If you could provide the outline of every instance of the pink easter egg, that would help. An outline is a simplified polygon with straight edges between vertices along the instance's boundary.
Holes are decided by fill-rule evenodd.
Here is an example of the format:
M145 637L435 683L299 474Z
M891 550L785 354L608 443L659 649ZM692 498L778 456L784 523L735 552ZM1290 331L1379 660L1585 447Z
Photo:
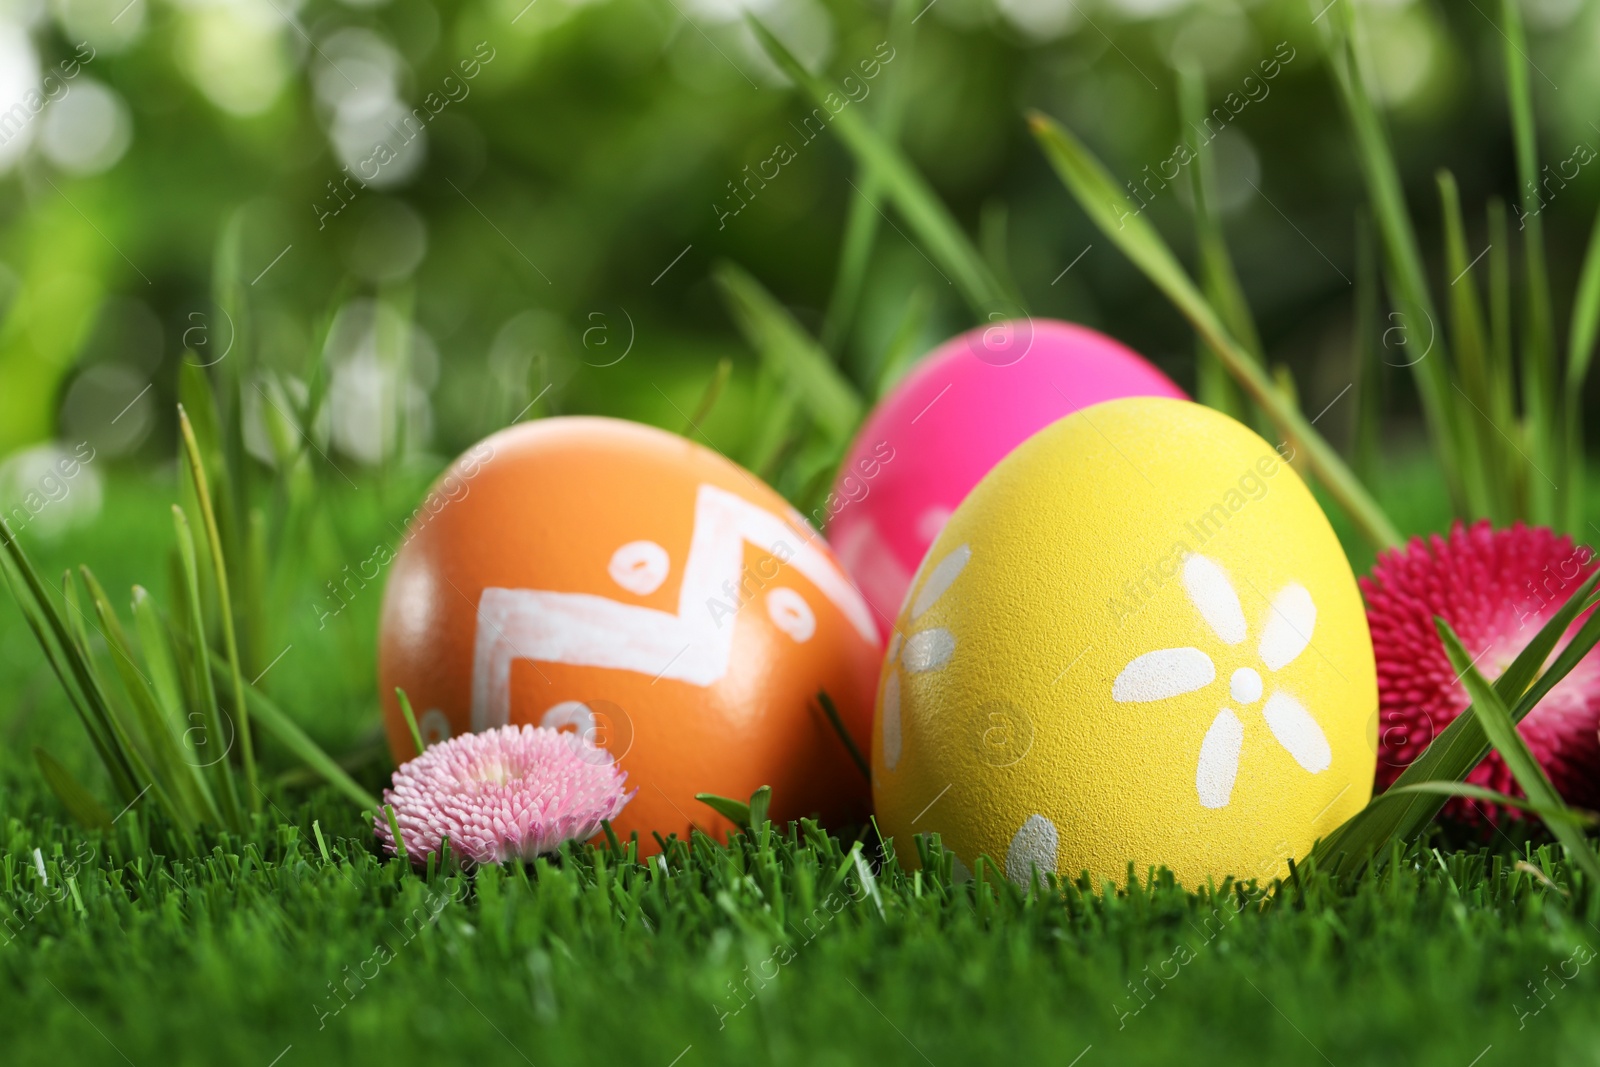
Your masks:
M877 405L862 427L841 467L828 503L827 533L839 559L881 620L880 633L888 634L917 567L952 512L985 474L1023 440L1060 418L1103 401L1132 396L1187 397L1167 376L1129 348L1092 329L1056 320L1022 319L993 323L951 338L927 357Z

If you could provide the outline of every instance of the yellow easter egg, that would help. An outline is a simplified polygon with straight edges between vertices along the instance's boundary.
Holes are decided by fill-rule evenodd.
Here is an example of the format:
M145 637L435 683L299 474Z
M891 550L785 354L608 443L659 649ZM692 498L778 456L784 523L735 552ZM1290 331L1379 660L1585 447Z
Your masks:
M993 469L958 508L924 559L901 611L880 678L873 746L873 780L878 822L914 862L911 835L938 833L966 871L984 854L1022 885L1043 872L1125 882L1128 871L1164 865L1187 887L1230 876L1271 879L1369 801L1375 771L1377 694L1373 652L1360 594L1342 548L1310 492L1281 454L1236 420L1197 404L1165 398L1128 398L1086 408L1039 431Z

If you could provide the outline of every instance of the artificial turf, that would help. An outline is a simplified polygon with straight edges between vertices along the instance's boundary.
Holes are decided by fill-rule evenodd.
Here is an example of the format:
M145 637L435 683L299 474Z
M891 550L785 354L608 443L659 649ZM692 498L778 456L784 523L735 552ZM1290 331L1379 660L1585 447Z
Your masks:
M957 886L935 868L911 875L881 855L876 838L791 825L725 845L700 838L646 864L606 849L581 849L527 866L422 875L378 857L364 816L337 793L278 776L249 835L209 837L199 859L174 860L158 815L137 804L106 833L77 830L41 783L28 750L41 743L107 798L86 743L13 605L2 603L0 621L0 895L10 919L0 937L0 1062L29 1063L248 1064L455 1062L618 1063L687 1067L708 1063L1105 1063L1235 1062L1478 1065L1532 1062L1600 1064L1600 896L1551 851L1517 833L1435 836L1338 895L1312 872L1292 888L1226 885L1189 893L1159 873L1137 872L1130 889L1055 884L1027 894L986 870ZM269 677L274 696L372 787L387 775L376 737L371 653L378 589L329 622L314 607L317 587L403 513L418 487L403 480L383 490L371 485L330 507L323 546L293 568L278 635L288 649ZM43 565L90 561L113 593L163 573L171 476L114 476L101 522L55 543L28 544Z

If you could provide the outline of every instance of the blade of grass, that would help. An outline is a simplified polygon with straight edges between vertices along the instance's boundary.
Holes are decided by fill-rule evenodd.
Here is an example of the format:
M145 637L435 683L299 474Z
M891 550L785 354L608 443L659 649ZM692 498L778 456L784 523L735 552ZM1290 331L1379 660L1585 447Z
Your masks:
M763 371L758 381L758 402L753 405L755 428L753 438L745 450L744 466L767 480L791 445L800 418L799 401L792 392L783 387L783 383L773 374Z
M749 818L748 825L752 831L760 831L768 821L772 792L770 785L763 785L752 794L749 803Z
M1325 42L1338 93L1356 143L1358 159L1383 245L1391 296L1409 344L1425 335L1429 341L1423 353L1406 355L1415 376L1424 414L1450 493L1458 508L1464 503L1463 470L1460 436L1448 375L1449 362L1440 316L1436 313L1428 287L1420 248L1406 205L1403 188L1388 139L1354 49L1355 4L1338 4L1317 24Z
M1405 787L1395 786L1376 798L1374 803L1406 795L1423 794L1475 799L1512 809L1531 812L1546 820L1563 819L1579 826L1600 826L1600 814L1573 808L1555 809L1536 804L1524 798L1518 798L1483 787L1463 782L1420 782Z
M888 344L884 347L881 362L877 369L873 391L874 398L881 399L897 384L914 363L920 352L918 345L932 308L932 298L926 287L918 286L907 296L900 321Z
M1579 614L1587 608L1600 579L1600 569L1596 569L1545 624L1494 683L1502 699L1514 701L1514 721L1520 721L1600 640L1600 612L1592 614L1541 675L1540 670ZM1411 796L1403 801L1365 808L1317 844L1312 853L1322 869L1339 879L1350 880L1370 861L1382 862L1396 844L1413 840L1435 817L1445 802L1441 797ZM1461 782L1489 752L1489 741L1471 705L1455 718L1401 774L1391 789L1431 781Z
M1379 468L1381 414L1384 397L1383 362L1379 355L1378 334L1378 271L1369 215L1362 211L1358 217L1356 231L1357 262L1354 372L1351 404L1355 412L1354 421L1353 467L1364 483L1371 482Z
M115 744L103 710L83 688L75 660L82 653L63 632L58 640L53 629L59 625L59 618L50 602L40 602L34 592L37 574L28 579L14 559L0 558L0 575L22 612L48 662L82 723L118 794L125 797L134 795L132 771ZM23 555L21 563L31 566Z
M1472 516L1487 515L1500 525L1511 521L1513 504L1506 491L1510 482L1510 458L1500 445L1508 431L1515 432L1515 427L1495 425L1490 410L1494 406L1489 374L1488 339L1469 254L1457 187L1452 173L1442 169L1436 175L1444 224L1444 259L1449 278L1450 335L1459 370L1460 384L1454 386L1466 395L1471 409L1458 407L1457 413L1462 429L1463 481Z
M73 633L75 643L80 651L97 701L104 707L114 746L122 753L131 771L135 793L124 799L130 802L133 796L140 795L157 783L144 747L135 739L136 725L118 701L114 699L102 673L88 633L89 618L81 606L77 585L70 570L65 571L62 580L63 600L69 610L63 616Z
M178 758L187 772L187 780L194 791L194 800L201 821L214 825L222 825L223 821L205 774L201 772L198 754L189 740L184 694L175 658L173 639L149 594L142 587L134 586L132 593L132 608L141 651L155 697L164 717L166 729L176 748Z
M1589 845L1578 824L1516 729L1512 716L1501 697L1477 669L1456 634L1442 618L1435 617L1435 624L1453 666L1457 669L1478 713L1477 717L1495 748L1534 807L1560 813L1557 817L1541 817L1550 831L1567 849L1571 861L1583 871L1592 892L1600 888L1600 859Z
M233 559L240 540L232 497L235 486L226 447L228 423L221 413L207 370L202 368L200 359L184 357L179 363L179 409L188 417L212 499L212 510L226 557ZM184 481L180 500L192 515L199 516L200 504L192 476ZM215 595L214 576L209 569L202 569L201 576L203 602L210 608ZM214 369L221 372L228 364L225 360ZM180 452L183 447L180 424ZM196 526L204 526L197 516Z
M246 686L245 693L257 724L319 776L364 809L377 810L381 802L358 783L286 713L261 690L253 686ZM231 669L224 659L213 652L209 656L212 674L219 680L227 680Z
M1517 700L1513 709L1515 721L1520 722L1554 686L1572 670L1576 665L1600 640L1600 612L1585 619L1583 624L1568 643L1560 649L1548 666L1527 688ZM1588 601L1590 608L1600 601L1600 597ZM1502 696L1509 699L1509 692Z
M986 261L1007 292L1016 292L1017 287L1009 269L1008 234L1009 212L1006 201L1000 198L990 198L981 206L979 220L979 247ZM987 317L989 321L1001 321L1015 316L994 309Z
M112 825L112 816L87 789L78 782L68 770L42 748L34 747L33 754L42 776L52 791L75 821L87 829L109 830Z
M1513 365L1511 256L1504 201L1491 197L1487 205L1489 252L1487 259L1490 401L1489 412L1497 425L1508 428L1514 437L1522 435L1515 408L1516 376ZM1521 454L1505 465L1510 479L1506 489L1515 516L1528 514L1528 480L1537 476Z
M152 694L150 681L139 669L125 631L102 587L87 566L81 566L79 575L99 620L99 628L107 644L114 665L132 706L138 729L136 748L142 752L151 772L150 782L158 803L185 831L192 830L201 816L197 797L187 781L193 777L190 766L186 764L165 719Z
M398 824L396 814L393 806L385 803L383 807L391 833L397 858L403 863L409 863L408 853Z
M684 436L692 436L712 410L723 393L731 375L732 361L724 356L719 361L711 379L707 382L707 386L694 412L689 418L680 433Z
M1568 533L1581 529L1585 521L1586 473L1581 397L1594 351L1600 320L1600 214L1597 214L1587 247L1571 314L1565 390L1566 413L1564 426L1568 456L1566 476L1570 486L1566 494L1563 521Z
M1517 0L1502 0L1501 8L1508 97L1518 177L1524 215L1524 285L1525 307L1522 353L1523 401L1531 462L1537 468L1551 469L1557 487L1565 481L1560 445L1566 438L1557 422L1562 418L1556 399L1557 373L1551 300L1537 187L1538 173L1536 134L1526 56L1527 44ZM1546 525L1554 521L1557 489L1544 477L1529 479L1529 517L1534 523Z
M751 809L748 803L711 793L696 793L695 799L706 805L739 827L746 827L751 823Z
M136 795L139 788L126 753L118 747L103 693L95 687L86 659L86 650L77 644L29 558L7 523L0 517L0 540L9 558L9 566L0 566L0 572L27 620L58 679L67 693L110 775L114 789L126 800Z
M180 403L178 411L179 424L190 473L203 520L218 601L223 639L230 667L235 709L239 718L238 733L241 745L241 759L246 783L251 789L251 810L259 811L262 796L258 784L248 710L244 695L244 684L234 623L227 567L208 482L195 435L184 407Z
M268 603L270 595L266 585L269 566L268 525L264 509L257 504L242 509L239 555L228 553L226 558L239 560L241 564L237 584L241 592L234 603L239 629L240 656L242 668L252 676L258 676L268 663L263 645L269 620L274 618ZM241 486L239 495L244 496L247 491Z
M169 637L153 599L142 586L134 586L131 597L135 628L143 657L158 704L167 718L168 729L181 730L187 725L184 721L183 695Z
M190 686L197 700L205 746L222 745L225 735L221 727L221 711L211 673L207 668L206 629L200 591L199 575L194 538L187 518L181 506L173 505L173 514L179 560L179 575L188 617L187 634L190 644L179 651L190 676ZM228 757L232 742L219 756L212 756L213 748L207 747L203 751L225 826L240 828L243 822L233 769Z
M839 373L828 356L772 295L744 270L725 261L712 269L714 278L735 321L768 370L794 394L814 421L836 442L846 443L864 415L861 398Z
M1513 370L1510 243L1504 201L1491 197L1486 208L1490 246L1488 260L1489 296L1489 315L1492 397L1497 405L1494 413L1501 425L1512 425L1515 375Z
M421 755L426 747L423 741L411 703L407 695L403 689L397 687L395 691L402 713L415 747L417 755Z
M836 706L825 690L819 690L817 697L819 704L852 760L867 782L871 783L871 769L869 763L844 725Z
M822 446L814 442L809 449L795 457L785 470L784 493L804 515L812 516L817 522L826 522L821 517L826 511L826 501L844 458L844 450L833 446Z
M201 461L208 485L221 484L225 476L220 421L210 384L203 370L194 363L184 359L180 364L179 375L180 408L185 413L195 445L194 451Z
M811 97L817 109L831 116L831 125L860 164L877 174L886 192L934 261L949 275L980 320L987 320L992 312L1013 316L1023 311L1021 302L1006 290L923 177L899 151L875 131L857 109L845 106L836 111L828 104L846 99L832 86L809 72L754 14L746 14L749 25L773 62Z
M1149 221L1132 207L1093 154L1070 133L1047 116L1034 111L1029 118L1034 134L1059 176L1089 217L1123 251L1189 320L1194 329L1215 352L1252 401L1263 410L1370 543L1379 549L1399 544L1400 537L1388 518L1340 457L1270 379L1248 352L1234 339Z
M838 354L854 317L883 215L880 207L886 192L879 172L858 162L857 194L851 198L833 289L825 313L820 338L824 350ZM891 11L888 38L900 63L881 89L879 105L874 114L876 131L886 144L894 145L898 137L908 95L910 54L913 34L911 20L914 10L912 0L895 0Z
M1571 314L1566 381L1568 390L1580 389L1586 380L1600 326L1600 214L1597 214L1589 239Z
M1201 141L1197 133L1204 128L1205 90L1202 72L1192 64L1181 69L1179 85L1180 111L1194 160L1188 170L1193 199L1200 281L1203 293L1217 311L1219 319L1259 365L1262 360L1262 350L1253 319L1227 247L1220 220L1212 206L1215 186L1215 164L1208 142ZM1244 398L1215 351L1202 342L1197 353L1197 394L1201 402L1243 421L1249 418Z

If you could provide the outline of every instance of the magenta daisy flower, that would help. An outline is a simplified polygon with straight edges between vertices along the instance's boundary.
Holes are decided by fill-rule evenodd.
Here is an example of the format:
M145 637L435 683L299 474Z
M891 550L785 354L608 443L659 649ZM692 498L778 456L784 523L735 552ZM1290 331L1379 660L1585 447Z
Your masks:
M1382 553L1370 577L1360 579L1376 656L1380 712L1377 782L1386 788L1469 703L1469 698L1448 659L1432 621L1437 614L1453 627L1485 676L1495 680L1596 567L1594 551L1550 530L1517 525L1497 531L1481 520L1469 527L1457 522L1446 537L1414 538L1406 547ZM1563 797L1574 805L1593 808L1600 796L1600 659L1592 654L1584 658L1519 724L1519 733ZM1467 777L1469 782L1516 796L1523 795L1498 753L1492 754ZM1446 810L1457 817L1494 819L1496 813L1481 803L1453 799ZM1582 615L1557 646L1560 651L1582 620Z
M460 735L433 746L395 771L392 788L384 790L384 803L392 805L408 855L416 863L440 849L447 836L454 854L476 863L496 863L555 851L564 840L585 841L600 831L602 820L615 818L634 794L624 790L626 773L619 770L609 753L574 733L523 725ZM375 817L375 831L390 855L396 852L385 811Z

